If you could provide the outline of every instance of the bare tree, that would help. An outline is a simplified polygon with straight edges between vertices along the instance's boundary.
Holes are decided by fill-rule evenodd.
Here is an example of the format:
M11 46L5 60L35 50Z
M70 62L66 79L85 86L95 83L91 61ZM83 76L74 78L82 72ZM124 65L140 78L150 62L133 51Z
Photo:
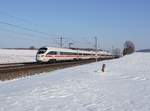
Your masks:
M135 52L135 47L134 43L130 41L126 41L124 44L124 46L123 55L127 55L132 53Z

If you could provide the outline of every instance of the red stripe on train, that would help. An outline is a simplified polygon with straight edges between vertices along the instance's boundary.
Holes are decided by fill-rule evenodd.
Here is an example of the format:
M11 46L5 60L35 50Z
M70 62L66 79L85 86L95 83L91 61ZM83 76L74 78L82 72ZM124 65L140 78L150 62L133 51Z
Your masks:
M46 55L46 57L80 57L77 55Z

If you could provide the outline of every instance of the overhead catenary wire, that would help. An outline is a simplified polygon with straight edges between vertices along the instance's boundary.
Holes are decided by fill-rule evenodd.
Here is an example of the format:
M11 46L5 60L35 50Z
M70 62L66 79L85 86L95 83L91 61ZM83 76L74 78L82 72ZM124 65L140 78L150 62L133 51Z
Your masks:
M43 32L28 28L15 24L10 23L2 21L0 21L0 24L2 24L13 27L25 30L31 32L37 33L43 36L41 37L43 38L50 39L50 38L54 40L52 41L56 41L53 39L58 39L62 42L59 43L57 41L57 44L59 44L61 48L62 46L63 48L63 44L62 39L59 38L57 34L57 37L49 37L51 36L47 33ZM32 34L23 33L21 34L34 37L36 36ZM78 41L76 41L76 43L80 43L85 44L85 40L84 42ZM75 42L74 39L73 42ZM87 43L88 45L90 44L88 43ZM62 38L65 39L67 38ZM15 31L15 33L16 33L16 32ZM56 35L55 34L55 36L56 36Z
M36 35L36 39L34 36L34 39L32 34L32 36L28 34L15 31L4 28L0 28L0 31L11 32L9 33L17 34L17 36L13 36L8 38L8 39L19 40L17 39L26 40L33 41L41 44L42 42L44 45L49 44L49 41L51 45L56 45L54 46L59 45L53 41L55 40L51 41L51 42L46 39L39 38L38 39ZM18 37L18 35L19 35L19 36ZM20 37L20 35L21 35L21 36ZM31 39L31 37L32 37L32 38Z
M28 22L29 24L29 20L24 19L16 16L8 13L9 12L0 11L0 15L11 18L16 19L20 21L26 22L27 23Z
M20 32L12 30L5 28L0 28L0 31L3 31L13 33L18 35L22 35L18 37L19 36L12 36L13 39L17 38L18 40L18 38L21 39L28 40L32 40L33 41L34 39L34 42L39 42L42 43L40 42L47 43L49 42L51 45L60 46L60 43L58 42L59 38L52 38L50 42L49 39L43 39L43 37L41 36L37 36L33 34L25 33Z
M61 42L59 41L61 41L60 37L62 37L58 34L50 34L46 32L38 30L31 28L30 28L20 25L17 24L4 21L0 21L0 24L6 25L12 27L24 30L30 32L34 33L35 34L30 34L26 33L22 33L22 34L27 36L36 37L35 33L36 34L40 35L39 37L49 39L53 39L53 43L54 42L61 47L65 46L64 45L65 42L66 44L65 40L67 39L68 40L67 44L71 42L73 42L75 44L82 44L89 45L92 43L84 39L84 41L77 40L73 40L70 36L69 38L65 36L65 38L63 37L64 40ZM15 20L23 21L23 22L33 24L28 20L24 19L13 15L14 14L10 14L6 12L2 11L0 11L0 15L6 16L10 18L17 19ZM61 35L72 35L73 37L73 34L64 34L64 33ZM37 37L38 39L38 35ZM41 38L40 40L42 40Z
M48 34L44 32L40 32L32 29L20 26L21 25L18 25L6 22L0 21L0 24L8 25L9 26L21 29L32 32L36 32L36 35L38 33L39 34L40 33L41 39L42 41L43 37L44 39L45 37L47 42L49 39L53 39L51 40L56 41L55 39L60 39L57 37L52 37L49 35L48 37ZM11 31L11 32L16 33L18 33L24 35L31 36L32 38L35 37L40 37L33 34L23 33L22 33L14 31ZM6 30L10 32L10 31L11 30L6 29ZM57 42L56 44L58 44ZM56 35L55 34L55 36L56 36ZM57 34L57 36L58 36L58 35Z
M7 22L5 21L1 21L1 24L7 25L13 27L21 29L32 32L38 34L43 35L41 36L48 39L51 38L55 38L59 36L58 34L51 34L43 31L37 30L33 28L30 28L16 24ZM16 19L20 21L22 21L26 23L29 23L30 25L33 24L31 25L38 27L36 25L38 24L35 24L30 21L23 18L21 18L7 12L3 11L0 10L0 15L6 16L7 17L12 18L16 20Z
M46 40L44 39L38 40L40 39L35 38L34 39L32 34L32 38L27 38L31 36L25 33L18 32L14 31L4 28L0 28L0 31L4 31L13 33L18 35L22 35L18 37L19 36L12 37L10 38L14 38L12 39L17 38L23 39L22 38L25 40L35 40L39 42L40 41L46 42ZM27 37L24 37L25 36Z
M0 11L0 15L3 15L8 17L11 18L21 21L25 22L26 23L32 24L35 25L33 26L38 25L34 23L29 20L19 17L4 11ZM64 35L66 40L67 37L67 39L71 39L70 38L70 36L74 36L75 35L70 33L68 34L69 33L55 34L51 34L44 32L45 33L49 35L56 36ZM83 36L77 35L79 36L77 37L85 37ZM43 31L39 31L42 32L43 34ZM30 27L30 29L31 29L31 28ZM69 38L68 38L68 37L69 37Z
M21 29L32 32L42 34L49 36L54 36L53 34L49 34L45 32L40 31L29 28L15 24L7 22L1 21L0 20L0 24L8 25L9 26ZM60 35L55 35L55 36L59 36Z

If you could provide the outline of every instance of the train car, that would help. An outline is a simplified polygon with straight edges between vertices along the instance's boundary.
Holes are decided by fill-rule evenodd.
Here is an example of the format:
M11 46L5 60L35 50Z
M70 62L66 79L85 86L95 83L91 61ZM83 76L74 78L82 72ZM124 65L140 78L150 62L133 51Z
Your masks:
M39 62L48 62L57 61L72 60L88 59L92 59L97 57L97 58L101 56L102 57L103 55L106 56L110 54L102 51L100 51L96 53L93 51L92 51L76 50L64 48L47 47L46 47L43 47L39 49L36 56L36 61Z

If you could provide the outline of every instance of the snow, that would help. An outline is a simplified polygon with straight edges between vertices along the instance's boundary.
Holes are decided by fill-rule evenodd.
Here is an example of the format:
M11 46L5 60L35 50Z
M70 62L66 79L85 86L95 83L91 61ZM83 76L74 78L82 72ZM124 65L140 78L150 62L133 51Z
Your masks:
M119 59L93 63L90 64L63 69L51 72L19 79L10 81L0 82L0 111L150 111L150 67L150 53L136 53ZM106 65L106 72L101 72L100 69L103 63L107 64Z
M37 50L22 50L8 49L0 49L0 64L9 63L13 63L28 62L35 62L35 58Z

